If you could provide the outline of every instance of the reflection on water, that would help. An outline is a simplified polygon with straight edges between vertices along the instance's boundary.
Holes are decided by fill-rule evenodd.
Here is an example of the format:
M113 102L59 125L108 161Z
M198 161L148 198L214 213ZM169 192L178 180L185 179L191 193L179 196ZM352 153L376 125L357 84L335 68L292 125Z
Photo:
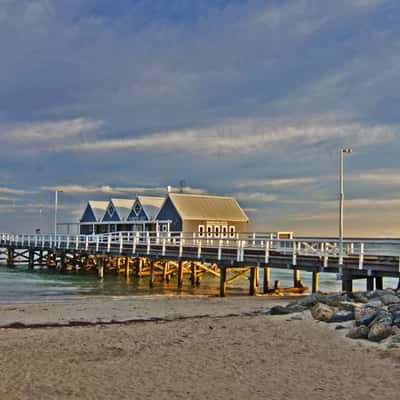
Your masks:
M177 289L177 282L174 278L168 283L162 282L156 278L154 286L151 290L148 286L148 278L137 278L133 276L126 279L125 275L106 274L104 280L99 280L95 273L62 273L44 269L31 271L25 266L12 267L0 266L0 303L55 301L59 301L79 296L91 295L116 296L139 295L217 295L219 290L219 278L205 275L199 287L192 288L190 283L189 275L185 276L184 284L182 289ZM320 273L320 290L325 291L335 291L340 290L341 284L336 278L336 274ZM293 276L291 270L271 270L271 281L280 279L282 288L292 286ZM248 290L248 281L244 279L235 281L228 289L228 295L245 295ZM311 287L311 273L301 272L301 278L306 286ZM354 284L355 290L365 290L365 280L355 280ZM397 279L385 278L385 287L397 287ZM259 276L262 283L262 268Z

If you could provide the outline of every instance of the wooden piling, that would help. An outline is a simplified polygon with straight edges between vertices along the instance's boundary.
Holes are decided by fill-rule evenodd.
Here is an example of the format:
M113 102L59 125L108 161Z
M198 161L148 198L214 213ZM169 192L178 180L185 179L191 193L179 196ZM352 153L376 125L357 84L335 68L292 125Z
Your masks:
M300 287L300 270L296 269L294 269L293 272L293 287Z
M256 294L257 280L257 267L251 267L250 270L250 275L249 279L250 281L249 290L249 294L253 296Z
M127 278L129 278L130 272L130 261L129 257L126 257L125 260L125 274Z
M178 264L178 273L177 280L178 288L181 288L183 284L184 269L183 268L183 262L181 259Z
M268 267L264 267L263 285L263 291L264 295L266 292L267 294L270 289L270 268Z
M195 263L191 263L191 282L192 286L195 286L197 283L197 265Z
M104 277L104 266L105 262L104 258L100 258L99 260L98 258L97 270L99 279L103 279Z
M29 269L33 269L34 267L34 258L35 254L33 249L32 251L30 248L29 253L29 259L28 263Z
M313 272L312 275L312 293L315 293L319 291L319 273L317 272Z
M369 291L374 291L374 286L375 288L374 281L374 277L370 276L366 278L366 290Z
M352 292L353 290L353 280L348 278L342 280L342 291L345 292Z
M226 295L226 267L221 267L220 270L220 295L221 297L225 297Z
M152 288L153 288L154 284L154 262L153 260L149 260L149 287Z
M376 277L375 280L376 290L383 290L383 277Z

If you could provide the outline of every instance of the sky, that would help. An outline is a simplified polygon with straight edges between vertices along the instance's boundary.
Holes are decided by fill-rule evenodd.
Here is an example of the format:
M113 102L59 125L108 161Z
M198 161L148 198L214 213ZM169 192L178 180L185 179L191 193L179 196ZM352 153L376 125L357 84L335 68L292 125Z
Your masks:
M78 222L88 199L130 198L138 194L165 194L167 184L177 188L183 180L189 191L234 195L246 211L254 231L292 231L298 235L338 235L338 166L339 148L350 146L354 152L345 156L345 236L399 236L400 182L400 112L400 4L398 0L249 0L118 0L0 0L0 231L29 233L39 226L44 232L51 229L54 213L54 191L60 189L59 221Z

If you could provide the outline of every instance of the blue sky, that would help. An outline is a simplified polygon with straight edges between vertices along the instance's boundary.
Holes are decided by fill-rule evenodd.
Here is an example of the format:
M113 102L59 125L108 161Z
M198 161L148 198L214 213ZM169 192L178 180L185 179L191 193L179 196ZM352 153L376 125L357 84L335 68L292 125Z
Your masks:
M137 193L161 194L168 185L177 186L182 178L192 190L235 195L247 211L256 230L291 230L299 234L337 234L338 148L350 145L355 152L345 159L345 232L350 235L398 235L400 198L399 160L400 5L397 0L208 1L58 0L0 0L0 230L29 231L41 224L50 228L55 187L62 189L60 219L71 221L79 219L86 200L133 196Z

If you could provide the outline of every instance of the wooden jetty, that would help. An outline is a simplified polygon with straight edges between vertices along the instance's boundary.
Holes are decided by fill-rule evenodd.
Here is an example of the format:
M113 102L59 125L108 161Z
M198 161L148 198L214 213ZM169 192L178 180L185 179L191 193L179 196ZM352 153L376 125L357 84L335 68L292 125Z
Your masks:
M239 279L246 279L249 283L249 295L256 295L261 285L261 293L284 292L277 281L273 286L270 276L271 268L293 270L293 288L285 289L299 294L305 290L300 279L300 271L312 272L312 292L319 291L319 274L327 272L336 273L344 291L352 291L354 279L366 279L366 290L383 289L383 277L400 277L400 241L382 241L374 240L352 241L345 240L342 251L338 240L324 239L278 239L259 234L237 235L233 238L207 238L194 234L167 232L116 232L107 234L93 235L29 235L4 233L0 234L0 254L5 255L8 266L19 262L28 263L31 269L38 265L65 271L96 271L101 280L106 272L123 273L127 276L148 277L150 288L154 285L155 279L161 279L165 281L176 279L177 287L181 287L185 275L189 277L192 285L199 285L204 275L209 274L219 279L220 296L226 296L228 285ZM262 286L259 278L261 267L264 272Z

